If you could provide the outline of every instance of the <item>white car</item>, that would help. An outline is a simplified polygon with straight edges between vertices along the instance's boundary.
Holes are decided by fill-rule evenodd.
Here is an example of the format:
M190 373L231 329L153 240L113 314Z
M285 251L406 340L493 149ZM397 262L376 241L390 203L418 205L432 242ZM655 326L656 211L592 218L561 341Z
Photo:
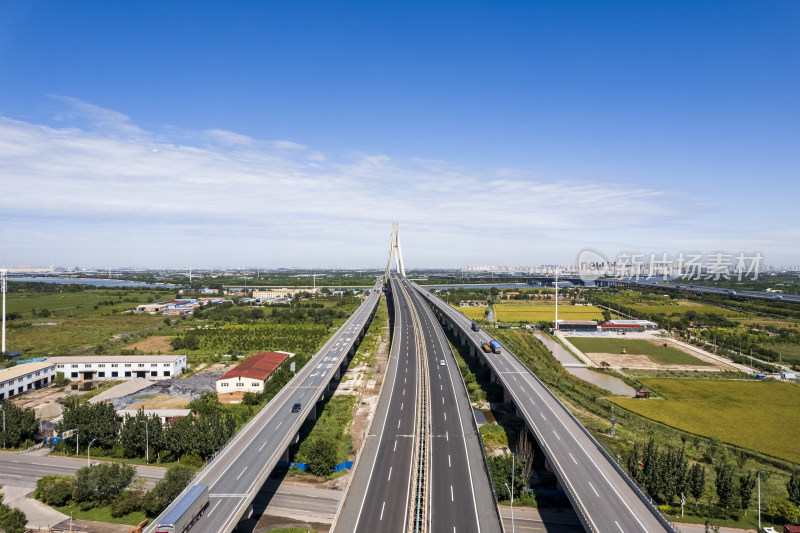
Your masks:
M445 362L444 360L440 360L440 366L445 366Z
M778 533L776 529L772 527L766 527L761 530L762 533Z

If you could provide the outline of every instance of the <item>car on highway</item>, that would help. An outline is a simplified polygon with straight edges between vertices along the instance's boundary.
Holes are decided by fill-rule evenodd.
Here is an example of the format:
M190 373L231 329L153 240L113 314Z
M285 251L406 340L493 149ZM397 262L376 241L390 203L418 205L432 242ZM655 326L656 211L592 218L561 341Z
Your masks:
M298 402L293 404L291 411L292 413L296 413L300 411L301 407L301 403Z
M445 362L444 360L440 360L440 366L445 366Z

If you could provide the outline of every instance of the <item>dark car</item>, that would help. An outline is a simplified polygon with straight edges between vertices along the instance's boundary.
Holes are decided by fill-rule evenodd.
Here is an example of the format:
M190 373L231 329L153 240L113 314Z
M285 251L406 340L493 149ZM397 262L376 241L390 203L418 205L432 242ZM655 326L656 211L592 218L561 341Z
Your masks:
M300 411L301 407L301 403L298 402L293 405L291 411L292 413L296 413Z

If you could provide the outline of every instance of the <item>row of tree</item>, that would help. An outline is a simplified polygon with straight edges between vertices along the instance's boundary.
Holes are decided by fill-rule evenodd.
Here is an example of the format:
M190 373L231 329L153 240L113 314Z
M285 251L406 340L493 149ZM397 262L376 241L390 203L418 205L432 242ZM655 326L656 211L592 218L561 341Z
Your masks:
M126 415L123 421L119 419L113 406L106 403L84 404L71 400L65 407L62 421L57 424L55 430L60 434L68 430L76 430L77 436L57 445L63 450L70 451L75 448L77 452L88 447L92 441L96 441L95 447L126 457L144 457L148 454L151 460L166 452L176 459L188 454L207 459L221 448L235 433L236 423L234 418L215 409L176 419L173 423L164 425L158 416L147 416L142 409L133 417Z
M98 507L110 505L112 517L121 517L136 511L142 511L151 516L156 516L173 501L194 477L194 468L181 464L171 467L151 491L146 491L144 477L134 480L135 472L134 467L117 463L108 463L92 467L84 467L78 470L75 475L46 476L38 480L34 496L49 505L58 507L76 504L83 511Z

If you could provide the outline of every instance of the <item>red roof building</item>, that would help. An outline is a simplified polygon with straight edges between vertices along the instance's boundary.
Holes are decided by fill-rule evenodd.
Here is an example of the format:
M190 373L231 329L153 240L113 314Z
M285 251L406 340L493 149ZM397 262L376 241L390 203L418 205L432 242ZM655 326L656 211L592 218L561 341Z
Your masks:
M287 352L265 352L252 355L234 367L216 381L217 396L220 403L240 403L245 393L250 392L257 394L263 392L265 383L269 380L274 372L289 358L295 355Z

